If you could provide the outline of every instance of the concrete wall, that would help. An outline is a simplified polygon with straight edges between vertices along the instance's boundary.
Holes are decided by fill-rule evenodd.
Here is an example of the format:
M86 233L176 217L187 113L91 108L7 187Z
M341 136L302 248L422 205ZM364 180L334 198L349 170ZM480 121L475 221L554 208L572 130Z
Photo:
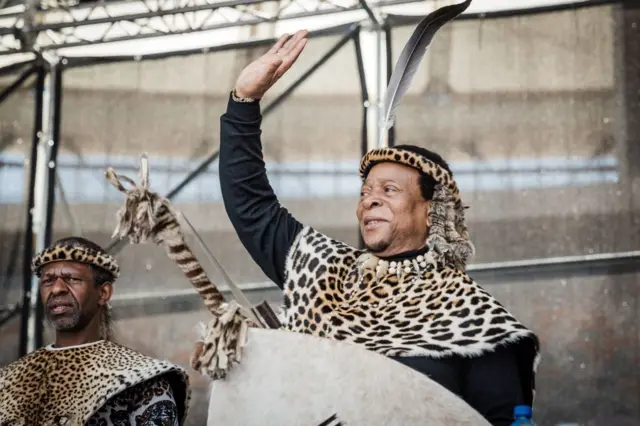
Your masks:
M515 145L505 138L518 136L516 147L509 155L527 155L519 147L537 146L535 137L546 142L546 146L538 146L538 152L546 153L555 146L566 148L567 139L581 147L587 139L602 139L607 135L598 135L612 125L610 96L614 91L614 40L611 7L599 7L576 12L487 21L460 21L438 34L409 91L409 96L399 111L398 132L403 140L437 145L437 140L448 139L449 145L458 146L460 142L449 140L452 134L463 132L467 138L490 138L492 149ZM211 149L217 146L219 116L225 111L227 95L243 65L261 53L263 48L144 62L133 62L69 70L64 76L63 147L82 146L83 153L102 152L136 155L145 149L165 155L190 156L195 147L202 145ZM295 91L295 95L265 121L265 141L277 139L277 143L265 143L267 151L281 161L298 158L357 157L359 153L360 91L353 46L349 43ZM302 74L337 41L339 36L311 40L296 64L276 85L264 100L265 105ZM16 97L0 107L4 128L17 121L26 130L31 124L32 104L26 98ZM440 74L445 70L450 104L436 104L429 96L433 73ZM396 58L414 28L402 27L393 31L393 53ZM494 129L497 120L510 125L517 133ZM505 157L505 152L489 152L490 156ZM586 128L592 135L576 134ZM565 134L558 134L561 126Z

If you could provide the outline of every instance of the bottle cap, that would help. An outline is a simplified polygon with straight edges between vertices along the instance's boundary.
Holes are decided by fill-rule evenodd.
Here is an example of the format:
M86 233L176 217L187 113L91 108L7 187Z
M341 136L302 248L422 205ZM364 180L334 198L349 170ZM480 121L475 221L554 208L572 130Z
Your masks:
M519 417L523 416L530 417L532 414L532 409L530 406L526 405L519 405L514 407L514 415L515 417Z

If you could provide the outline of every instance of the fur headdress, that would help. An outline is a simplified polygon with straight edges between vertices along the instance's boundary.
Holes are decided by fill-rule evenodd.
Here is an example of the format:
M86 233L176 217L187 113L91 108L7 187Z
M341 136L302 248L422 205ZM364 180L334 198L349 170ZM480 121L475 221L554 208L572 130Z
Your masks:
M421 154L418 147L405 146L396 148L381 148L372 150L363 157L360 167L360 175L363 180L374 165L381 162L394 162L411 167L432 178L436 182L429 215L431 226L427 244L436 258L451 264L464 271L468 259L474 252L464 220L464 210L457 185L450 172L438 164ZM400 54L388 84L380 126L382 136L394 125L397 107L407 91L433 37L440 28L466 10L471 5L471 0L465 0L460 3L439 8L424 18L418 25Z
M370 151L362 158L360 165L360 179L365 180L370 170L377 164L384 162L392 162L410 167L431 178L435 183L434 191L429 212L429 217L431 225L429 235L426 242L430 250L444 262L453 264L457 269L465 270L467 262L474 253L474 248L469 238L469 233L465 224L464 211L466 207L463 205L457 185L450 171L420 153L419 149L414 149L410 146L404 146L400 148L381 148Z
M76 236L75 238L65 239L56 243L34 256L31 267L33 275L40 276L41 270L44 265L54 262L61 261L72 261L90 265L104 270L112 275L114 280L118 277L120 270L116 259L104 251L88 247L88 245L94 245L89 241L84 245Z

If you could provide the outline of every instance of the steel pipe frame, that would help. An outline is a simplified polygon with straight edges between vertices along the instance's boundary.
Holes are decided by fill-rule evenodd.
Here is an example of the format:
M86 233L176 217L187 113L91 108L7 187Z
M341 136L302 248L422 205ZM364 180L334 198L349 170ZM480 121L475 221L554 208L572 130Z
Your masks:
M368 109L370 105L368 92L364 68L364 63L359 35L353 38L356 57L356 61L359 77L361 92L362 109L361 130L361 157L365 155L368 150L368 128L367 124ZM358 234L359 248L364 250L365 246L360 228L358 226Z
M518 12L511 11L488 13L469 15L463 15L457 19L463 20L474 19L484 19L501 18L519 15L526 15L552 12L562 10L597 6L616 3L624 3L630 0L593 0L577 5L566 5L542 7ZM410 25L420 20L420 17L412 17L396 15L390 15L387 24L387 28L394 26ZM476 269L475 275L482 274L492 274L492 276L503 271L507 272L512 275L520 270L501 265L502 266L493 266L487 269ZM29 252L29 256L25 256L24 263L24 269L28 269L28 275L30 275L30 259L32 248L32 243L31 238L27 235L25 247L25 253ZM19 64L13 64L7 67L0 69L0 74L2 74L14 71L33 61L29 61ZM29 197L29 205L27 213L28 221L27 230L31 229L31 212L33 193L33 185L31 185ZM40 112L36 111L36 124L34 127L34 136L38 133L37 128L42 126L41 107ZM584 265L591 271L599 267L599 263L587 260ZM230 45L222 47L216 47L215 50L224 50L224 48L237 48L242 47L243 43L239 43L234 46ZM44 78L42 69L38 75L38 86L42 87ZM249 42L243 45L251 45L255 46L265 44L271 41L259 41L257 42ZM36 93L36 105L42 104L41 90ZM158 55L158 59L162 57L176 56L182 52L171 52L170 54ZM119 58L112 59L107 62L113 62L125 60L132 60L137 58ZM32 161L30 174L31 182L33 182L34 167L35 161ZM185 54L205 53L207 49L198 49ZM564 270L561 262L553 265L556 270ZM540 275L540 266L535 267L536 276ZM74 64L70 64L70 67L87 65L78 63ZM636 257L632 265L638 265L637 261L640 257ZM636 270L633 267L624 269L630 271ZM607 271L611 266L610 265L606 267ZM388 60L388 67L390 60L390 54ZM21 309L25 309L24 303ZM387 43L391 43L388 39Z
M360 29L360 24L350 24L348 30L338 42L324 55L275 99L262 110L262 116L265 117L274 110L288 97L294 92L297 87L305 81L345 45L359 33ZM212 153L195 169L167 194L166 198L170 200L180 193L182 189L194 180L198 176L206 170L219 156L219 149ZM107 253L114 255L121 251L128 243L128 240L121 239L114 242L106 248Z
M174 9L159 9L147 12L110 16L103 18L96 18L67 22L63 22L44 24L38 24L33 27L33 32L40 32L50 30L58 30L93 25L108 24L121 21L132 21L157 17L162 17L179 14L191 13L201 11L214 10L222 8L230 8L240 6L247 6L272 2L275 0L227 0L229 1L218 2L182 7ZM97 3L91 6L88 5L84 8L93 8L94 11L98 5L104 7L104 5L119 7L121 4L114 3L105 3L101 5ZM51 13L61 13L63 9L52 8L41 12L42 14ZM0 35L9 34L13 28L4 28L0 30ZM1 18L15 18L19 14L8 14L0 17ZM71 9L80 9L76 7Z
M171 52L164 54L148 55L144 57L134 56L106 58L63 58L61 69L79 66L86 66L101 63L107 63L131 60L160 59L172 56L202 53L247 47L255 47L271 43L274 40L259 40L252 42L238 43L210 48L203 48L180 52ZM383 26L386 34L386 43L389 51L391 46L391 25L396 26L408 25L417 22L421 17L410 17L398 15L388 15L388 19ZM575 5L560 5L543 7L532 9L527 9L525 13L543 13L570 8L595 6L603 4L620 2L620 0L593 0ZM212 163L217 158L218 152L212 154L181 183L168 194L174 196L185 186ZM457 19L488 19L496 17L512 16L519 13L512 11L486 14L463 15ZM392 70L392 61L390 53L387 58L388 79ZM410 3L415 0L392 0L383 4ZM389 140L391 146L395 140L395 129L392 128L389 133ZM325 35L331 33L340 27L316 32L317 35ZM370 11L364 0L358 0L364 9ZM248 0L240 0L235 4L246 4ZM223 5L230 4L235 2L228 2Z
M1 103L19 88L20 88L25 81L33 74L37 72L38 66L31 66L25 71L9 86L3 90L0 94L0 103Z
M37 45L37 50L41 52L66 48L145 39L157 37L186 34L197 32L231 28L240 26L261 24L303 18L355 11L362 7L361 0L356 0L353 5L345 7L335 6L331 9L319 9L311 11L306 11L283 16L276 14L272 17L257 17L250 19L240 19L235 22L228 22L211 25L196 27L168 32L157 30L151 33L140 33L133 35L116 37L105 40L82 41L66 43L55 43L48 45ZM89 19L60 23L33 25L30 37L41 32L68 29L91 25L97 25L112 24L120 22L135 23L136 20L175 15L182 15L193 12L210 10L212 13L222 8L255 5L263 3L271 3L276 0L231 0L221 3L214 3L203 5L183 7L172 9L159 10L127 15L113 16L106 18ZM413 3L420 0L382 0L374 5L380 7ZM0 36L15 36L17 23L12 27L0 28ZM0 51L0 55L16 53L23 50L7 48L10 50ZM0 15L0 19L17 18L17 14ZM110 7L109 2L102 7ZM61 11L51 9L57 14ZM23 35L23 39L30 38ZM242 11L246 14L252 12ZM139 24L141 28L145 24Z
M20 253L19 249L24 237L19 231L15 237L14 243L12 245L12 255L8 262L8 267L4 277L4 282L0 287L1 288L7 288L9 283L13 278L17 267L19 267L19 262L16 261ZM0 306L0 328L15 316L20 315L22 304L23 303L19 302L14 304L10 304L5 306Z
M615 3L632 3L636 0L589 0L570 3L566 3L547 6L540 6L524 9L513 9L505 11L514 15L518 15L522 11L536 10L541 9L555 11L559 8L578 8L587 6ZM257 0L249 1L237 0L224 3L231 3L231 6L236 5L252 5L276 1L274 0ZM100 4L99 0L92 3L81 3L71 8L74 10L93 9ZM14 12L16 13L2 14L0 17L15 18L20 18L24 12ZM44 12L58 12L66 10L60 7L48 7ZM106 4L115 6L126 3L126 1L113 1L106 0ZM132 15L124 15L123 17L131 18ZM358 1L362 5L363 0ZM150 12L152 18L154 12ZM111 21L107 21L109 24Z
M140 13L112 15L106 18L100 18L80 20L63 23L42 24L34 26L35 31L55 30L80 27L90 25L107 24L122 21L132 21L138 19L143 19L166 16L225 8L231 8L241 6L249 6L260 5L264 3L272 3L277 0L229 0L220 2L214 2L192 6L186 6L173 9L158 9ZM90 9L95 10L99 7L118 7L128 2L109 2L101 3L97 1L92 4L80 4L70 9L75 10ZM0 19L19 19L23 17L23 12L15 12L17 13L5 14L0 15ZM56 13L67 12L67 8L57 8L53 7L42 11L41 13ZM8 28L0 28L0 35L10 34L13 27Z
M361 92L361 100L363 105L361 127L361 157L364 157L368 151L368 128L367 124L368 108L371 106L366 81L360 38L357 36L353 38L356 57L356 61L359 77ZM391 28L386 21L380 25L376 19L375 23L377 27L385 33L386 61L386 66L387 84L389 83L393 69L391 34ZM395 142L395 129L393 126L388 132L388 146L393 146ZM358 228L359 249L364 249L365 247L359 227ZM373 20L373 13L371 12L369 17ZM365 0L361 0L365 5L366 5Z
M516 282L525 282L572 277L570 278L600 275L616 275L640 272L640 251L632 251L630 252L595 254L589 255L548 258L469 265L467 272L474 280L494 284L512 284Z
M60 143L61 121L61 114L63 94L62 85L63 69L53 65L50 69L50 74L53 79L52 103L53 109L51 112L52 116L52 127L51 132L53 144L51 148L48 167L46 206L44 236L44 247L50 246L52 242L55 207L56 172L57 168L57 155L59 151ZM35 348L41 347L43 343L44 327L44 308L40 298L38 298L35 320L36 327L35 330Z
M534 7L525 9L488 12L478 13L467 13L460 15L455 19L456 21L467 20L482 20L507 18L528 16L573 10L616 4L620 4L631 3L637 0L587 0L583 2ZM425 16L386 14L387 22L393 27L399 27L409 25L414 25L422 20Z
M379 19L377 18L372 10L366 0L358 0L360 5L364 9L368 16L370 21L374 24L378 26L380 25Z
M481 170L465 169L457 171L456 176L474 176L485 171L495 175L500 175L518 173L572 173L595 172L601 173L606 172L614 172L618 170L618 167L614 165L587 165L583 166L570 168L552 167L528 167L516 168L512 167L498 168L494 168L490 170ZM312 175L323 176L329 175L336 176L353 176L353 171L338 170L336 171L304 171L292 169L281 169L277 172L282 176L308 176ZM190 172L194 171L186 166L173 168L166 166L158 166L153 169L157 172L175 172L179 173ZM95 169L95 165L81 164L64 167L77 171L82 170L91 170ZM7 161L3 163L3 167L10 168L23 168L24 164L19 161ZM135 166L127 164L119 167L119 170L137 173L138 169ZM213 171L202 172L214 175L218 172Z
M394 65L393 61L392 42L392 36L391 27L386 20L382 28L385 34L386 54L387 85L389 84L393 70ZM387 142L387 146L392 147L395 145L396 133L396 127L394 126L388 130Z
M520 285L537 281L603 275L620 275L640 272L640 251L620 253L612 253L596 255L563 257L548 259L534 259L523 261L469 265L468 272L470 277L485 287L495 285ZM171 291L115 297L112 301L115 316L120 319L180 312L191 312L204 309L199 295L189 290L184 291ZM273 283L266 282L261 285L240 286L250 300L265 300L279 304L283 291ZM220 289L225 296L230 295L229 289Z
M41 111L41 104L42 94L41 90L44 86L43 69L34 61L27 61L13 64L6 67L0 68L0 75L10 74L28 67L14 82L0 93L0 103L4 102L8 97L21 87L26 80L33 74L37 74L36 87L36 110L40 106ZM30 173L31 178L29 188L30 188L29 197L27 201L27 229L24 236L25 244L23 257L28 249L28 242L32 242L31 223L31 210L33 202L33 178L31 174L35 174L35 162L30 165ZM7 314L0 319L0 327L5 323L18 314L25 312L24 307L24 291L23 293L23 301L11 306L7 310ZM33 137L35 141L38 134L41 130L41 115L37 111L34 115L35 119ZM37 153L37 143L32 146L31 160L34 161L36 157L33 153ZM28 256L29 264L23 259L23 275L25 269L30 267L31 254ZM12 275L15 265L11 265L8 274ZM16 244L22 238L18 234ZM26 289L26 277L22 287Z
M269 46L276 42L278 38L270 38L219 45L153 54L143 55L110 56L102 57L65 57L61 58L61 63L64 68L73 68L98 65L132 61L161 60L174 57L204 54L240 49L255 48ZM343 34L358 23L348 23L336 26L309 32L308 39Z
M40 65L37 72L37 80L34 88L35 100L34 122L32 139L31 154L29 165L29 191L27 201L23 259L23 294L21 320L19 357L23 357L27 352L28 330L28 323L30 315L31 303L31 281L32 277L31 268L31 261L33 254L33 218L35 199L35 185L38 150L38 146L43 126L43 94L45 86L46 70Z
M53 143L50 147L49 161L46 172L48 176L45 191L44 231L42 237L42 243L45 247L51 244L55 204L55 177L60 138L62 94L62 69L58 69L53 72L50 64L47 70L44 63L37 66L37 81L34 89L36 98L34 116L34 124L29 173L29 190L27 204L27 220L24 239L23 264L23 299L21 305L21 323L19 356L25 356L31 349L41 347L43 343L44 325L44 308L39 297L35 296L35 307L32 302L34 294L37 290L31 270L31 260L34 254L34 212L36 193L36 187L35 183L38 161L38 147L41 143L44 121L43 113L44 107L43 97L45 88L45 80L47 72L51 73L53 80L51 98L51 139ZM30 332L29 322L33 320L33 336Z
M140 56L136 55L98 58L87 57L81 58L62 58L61 63L64 68L70 68L127 61L154 60L177 56L198 54L252 47L258 47L272 44L277 39L265 39L204 48L192 49L182 51ZM386 36L386 47L391 53L391 27L410 25L420 21L424 17L418 16L386 15L386 19L382 26ZM525 10L527 14L549 13L554 11L597 6L604 4L624 2L626 0L591 0L577 5L573 4L540 7ZM170 199L174 197L218 158L219 152L217 151L211 154L179 184L171 190L167 196ZM486 19L499 18L518 15L512 11L462 15L456 19ZM358 24L352 23L309 33L309 38L331 35L339 32L347 27L351 28ZM106 250L113 254L118 253L127 243L123 239L111 244ZM387 56L387 82L389 81L393 68L392 56L390 52ZM396 133L393 127L389 132L389 146L395 145ZM368 93L363 93L363 107L366 115L365 96L368 103ZM411 3L415 0L391 0L401 3ZM358 69L362 84L364 84L363 70ZM361 135L367 136L366 124L365 123ZM363 143L361 150L365 153L366 139ZM267 106L262 115L266 115L269 111ZM358 40L356 50L360 48ZM284 99L277 99L278 104ZM361 51L359 57L361 61Z
M16 316L20 314L22 306L21 303L16 303L18 304L10 305L5 308L0 309L0 314L2 314L0 317L0 328L9 321Z
M26 67L30 65L36 65L38 61L34 60L27 60L29 61L24 61L10 64L6 66L0 68L0 76L8 75L18 73Z
M184 56L246 48L258 47L268 45L276 41L276 39L263 39L206 47L189 49L155 54L97 57L86 56L82 57L61 57L61 63L64 68L71 68L128 61L156 60L179 56ZM609 4L624 3L631 0L591 0L575 4L567 4L551 6L542 6L537 8L525 9L521 11L501 11L488 13L464 14L456 18L456 20L495 19L524 15L540 14L566 10L572 10ZM424 16L415 16L387 14L382 25L387 36L387 48L390 50L391 28L412 25L420 21ZM336 34L356 23L355 22L310 32L309 38ZM389 0L388 5L413 3L418 0ZM387 57L388 77L393 67L391 56ZM8 72L15 71L16 63L6 67ZM391 130L390 137L394 138L395 131ZM2 73L4 68L0 68L0 76ZM33 62L27 61L22 64Z
M115 37L111 39L104 39L110 30L106 30L100 39L67 43L58 43L54 42L50 45L35 45L34 48L39 52L69 47L85 46L106 43L145 39L153 37L191 33L195 32L272 22L352 11L363 8L369 15L373 16L371 9L363 0L359 0L352 5L343 8L321 9L282 16L278 14L268 18L258 17L251 19L244 19L240 18L235 22L227 22L214 25L197 27L191 27L185 30L165 31L152 28L153 33L143 33L141 29L134 35ZM138 23L136 20L175 15L182 16L186 13L209 10L213 12L224 7L238 7L271 2L275 0L231 0L227 2L181 7L173 9L153 10L142 13L114 16L112 12L107 13L108 17L104 18L77 20L69 22L33 25L29 33L19 37L23 40L31 40L43 31L52 31L76 28L82 26L112 24L121 22L134 23L141 28L146 27L147 23ZM526 15L551 12L610 4L631 2L633 0L588 0L584 2L535 7L535 8L462 15L459 19L485 19ZM419 0L383 0L373 5L379 7L413 3ZM18 21L10 27L0 28L0 35L16 37ZM97 8L102 6L107 12L109 7L118 7L118 4L108 3L96 4L72 8L76 10L89 7ZM21 49L7 48L8 50L0 51L0 55L24 51L24 45ZM19 19L23 13L2 15L3 19ZM49 9L45 12L61 13L62 9Z

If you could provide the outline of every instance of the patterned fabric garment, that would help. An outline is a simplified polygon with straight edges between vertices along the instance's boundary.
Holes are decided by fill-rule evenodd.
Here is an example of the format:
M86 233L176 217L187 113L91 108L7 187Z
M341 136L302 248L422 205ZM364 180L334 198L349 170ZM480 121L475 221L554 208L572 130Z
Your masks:
M163 378L154 378L128 389L112 398L87 422L86 426L178 426L179 424L177 408L169 382Z
M164 386L170 385L178 416L178 425L183 424L188 410L190 391L188 376L182 368L169 362L153 358L111 341L104 340L80 345L60 348L49 346L41 348L0 369L0 425L31 425L84 426L107 402L127 393L128 388L142 389L138 385L163 378ZM130 395L152 395L138 391Z

